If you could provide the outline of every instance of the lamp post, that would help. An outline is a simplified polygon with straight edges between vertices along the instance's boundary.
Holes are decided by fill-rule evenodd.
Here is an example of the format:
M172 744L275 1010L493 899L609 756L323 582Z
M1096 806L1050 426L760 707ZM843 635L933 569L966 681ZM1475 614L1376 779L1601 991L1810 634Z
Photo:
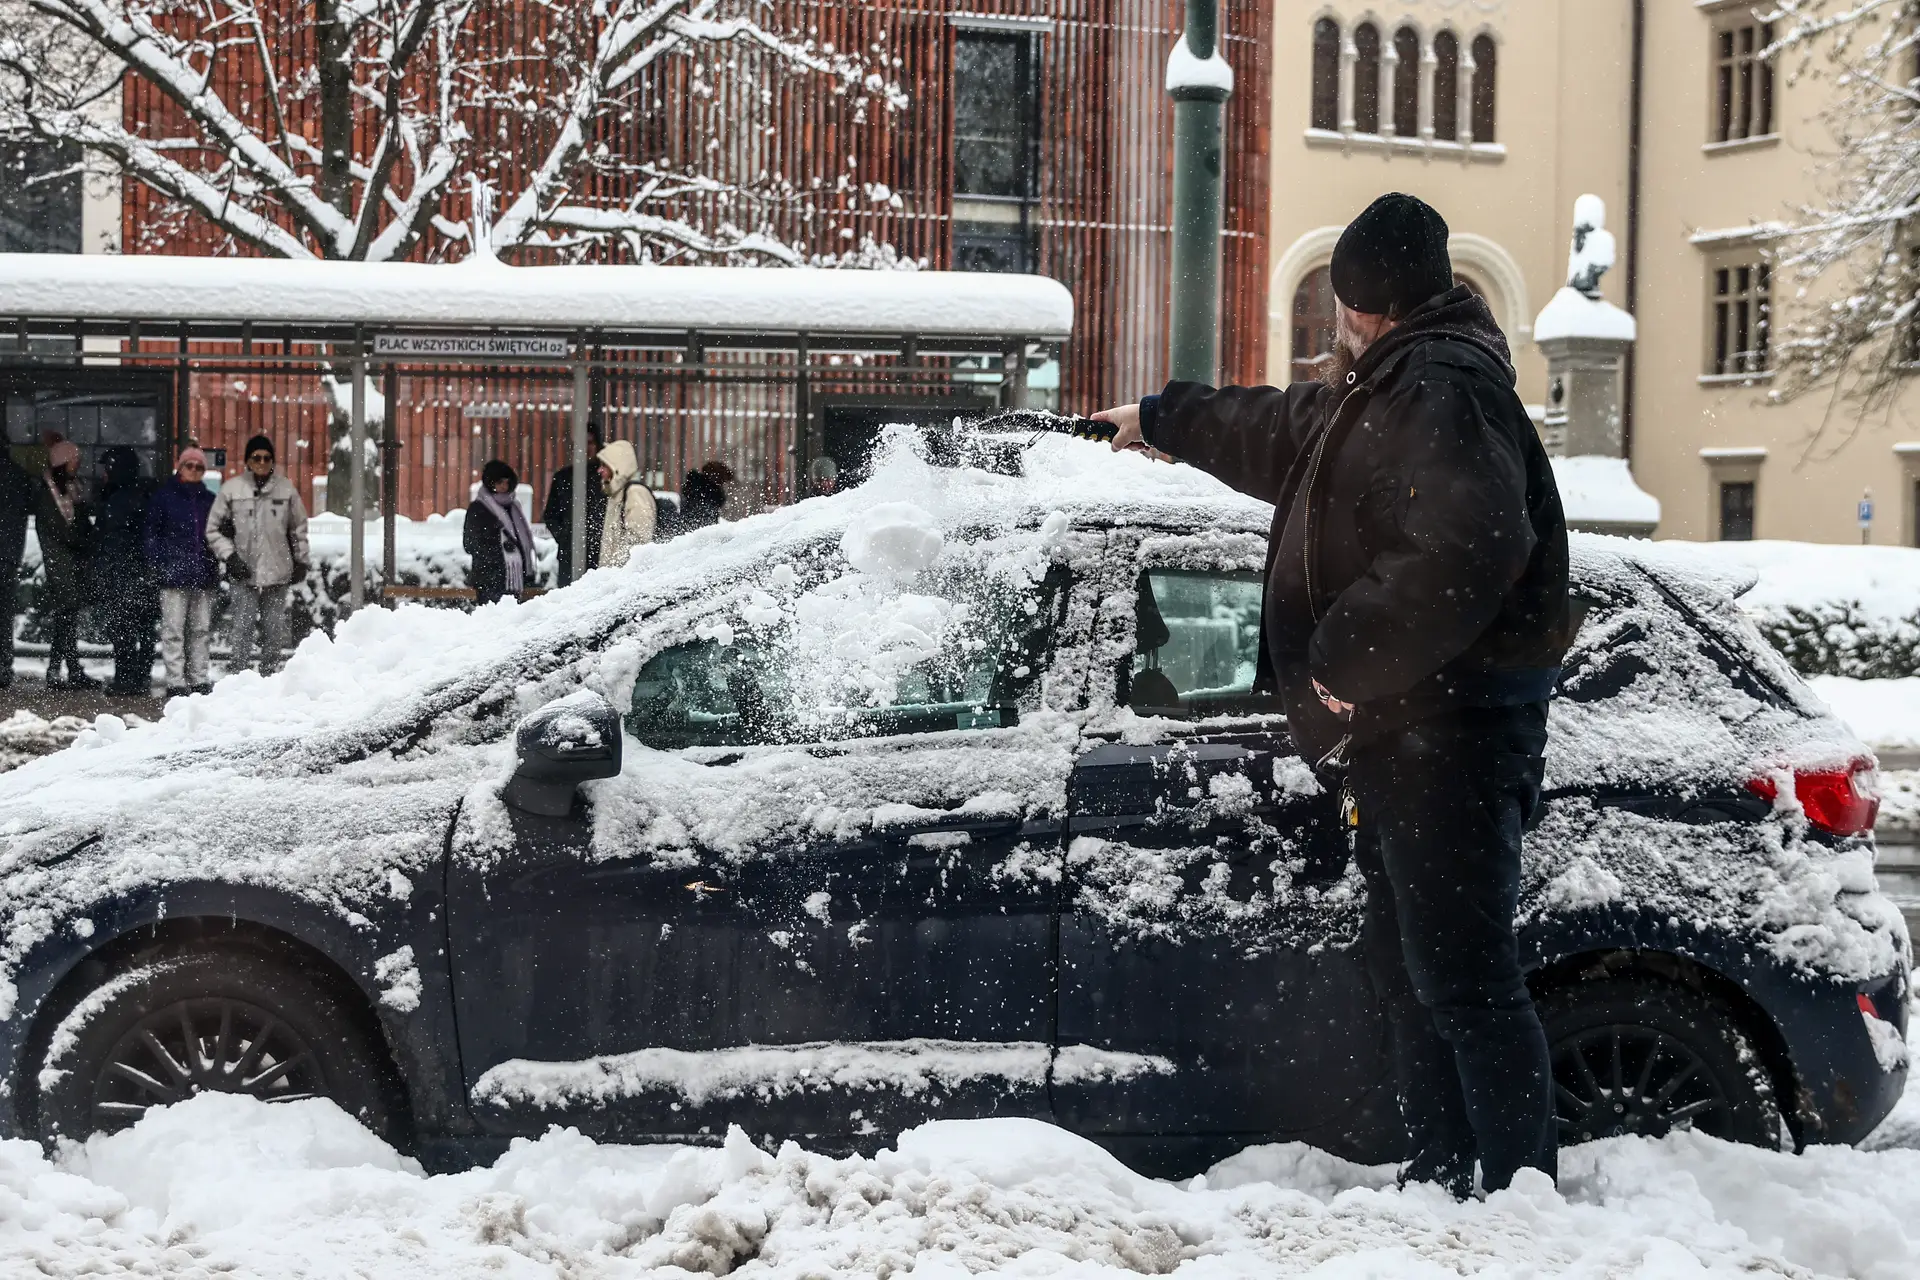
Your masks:
M1175 105L1170 372L1172 379L1212 384L1219 374L1220 248L1223 201L1223 108L1234 87L1231 69L1218 52L1218 0L1187 0L1185 34L1168 57L1167 90Z

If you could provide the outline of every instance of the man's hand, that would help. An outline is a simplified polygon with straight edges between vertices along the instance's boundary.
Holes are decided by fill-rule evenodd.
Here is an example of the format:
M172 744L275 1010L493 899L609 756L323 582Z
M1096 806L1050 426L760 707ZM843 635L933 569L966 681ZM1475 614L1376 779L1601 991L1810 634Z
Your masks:
M1354 709L1353 704L1339 700L1316 678L1312 680L1312 686L1316 695L1327 709L1336 716L1344 719L1350 717Z
M1093 413L1090 417L1094 420L1113 423L1117 429L1110 446L1113 451L1132 450L1144 452L1152 452L1141 434L1139 405L1135 403Z

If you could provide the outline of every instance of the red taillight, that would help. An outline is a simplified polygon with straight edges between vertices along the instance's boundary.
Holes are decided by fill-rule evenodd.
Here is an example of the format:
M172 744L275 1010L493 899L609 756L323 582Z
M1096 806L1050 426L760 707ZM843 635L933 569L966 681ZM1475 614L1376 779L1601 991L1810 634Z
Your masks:
M1809 822L1821 830L1839 836L1862 836L1872 832L1880 803L1875 767L1869 760L1857 760L1847 769L1794 772L1794 793ZM1749 789L1764 799L1774 802L1779 790L1773 776L1762 776L1748 782Z

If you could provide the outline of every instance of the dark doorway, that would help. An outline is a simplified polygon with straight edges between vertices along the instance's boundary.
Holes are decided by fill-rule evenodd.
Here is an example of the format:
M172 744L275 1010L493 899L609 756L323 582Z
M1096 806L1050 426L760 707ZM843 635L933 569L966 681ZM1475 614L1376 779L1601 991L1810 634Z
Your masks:
M0 368L0 408L4 413L6 442L9 446L40 444L49 430L74 443L81 452L80 475L92 480L102 450L119 444L133 449L144 476L164 476L171 468L173 380L170 373L110 368Z

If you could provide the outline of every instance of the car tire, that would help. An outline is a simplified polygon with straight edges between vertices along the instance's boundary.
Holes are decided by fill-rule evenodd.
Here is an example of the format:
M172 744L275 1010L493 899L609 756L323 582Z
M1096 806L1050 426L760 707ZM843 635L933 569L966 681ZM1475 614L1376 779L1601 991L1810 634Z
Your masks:
M1704 993L1655 978L1614 977L1552 990L1537 1002L1553 1059L1555 1107L1561 1146L1626 1134L1658 1137L1681 1127L1735 1142L1771 1148L1790 1146L1770 1072L1729 1009Z
M43 1139L78 1138L128 1127L151 1106L179 1101L201 1092L246 1093L272 1102L326 1096L384 1140L396 1141L397 1100L385 1056L367 1023L343 998L284 958L248 948L204 948L138 957L72 1003L46 1039L38 1080L38 1126Z

